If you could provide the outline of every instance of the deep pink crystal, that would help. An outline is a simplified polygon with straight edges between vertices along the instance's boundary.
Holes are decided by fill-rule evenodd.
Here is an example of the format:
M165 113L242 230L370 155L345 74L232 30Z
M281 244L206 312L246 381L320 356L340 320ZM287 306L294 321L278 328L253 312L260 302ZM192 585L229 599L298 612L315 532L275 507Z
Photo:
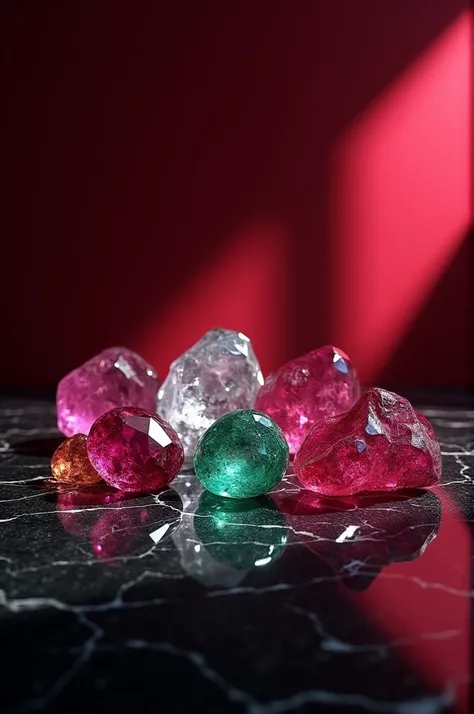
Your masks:
M267 377L257 397L255 408L266 413L274 419L283 431L290 448L290 453L295 454L312 424L325 418L337 415L349 409L360 396L360 385L354 365L344 352L332 346L324 346L287 363Z
M104 350L68 374L60 381L57 391L57 408L58 426L61 432L68 436L82 433L87 435L92 424L99 416L115 407L124 406L135 406L154 411L156 407L157 392L160 382L154 369L136 353L124 347L113 347Z
M299 480L305 488L325 496L342 496L369 491L388 491L431 486L438 482L442 468L440 447L431 424L403 397L379 388L374 388L367 391L347 413L321 421L311 427L294 460L294 468Z
M178 436L171 426L158 415L137 407L122 407L113 409L99 417L92 426L87 441L87 447L89 459L104 481L115 488L125 491L144 492L156 490L168 484L180 471L184 458L183 448Z

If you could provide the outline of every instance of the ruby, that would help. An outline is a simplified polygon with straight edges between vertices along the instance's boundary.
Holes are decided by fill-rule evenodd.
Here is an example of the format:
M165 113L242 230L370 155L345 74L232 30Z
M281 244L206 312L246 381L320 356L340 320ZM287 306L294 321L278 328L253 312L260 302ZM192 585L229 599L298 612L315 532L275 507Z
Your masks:
M403 397L379 388L368 390L347 413L321 421L310 429L294 460L294 468L300 482L305 488L325 496L342 496L369 491L390 491L400 489L428 487L438 483L442 469L440 446L430 422Z
M172 427L161 417L146 410L135 407L114 408L97 419L91 428L87 442L89 460L106 483L120 490L134 492L146 492L159 489L167 485L180 471L184 458L184 451L178 436Z
M332 346L323 346L287 363L267 377L257 397L255 408L268 414L282 429L289 445L291 454L295 454L312 424L325 418L337 415L349 409L360 396L360 385L354 365L344 352Z
M136 353L124 347L113 347L104 350L68 374L60 381L57 391L57 405L58 427L67 437L79 433L88 434L91 426L98 417L113 408L123 406L136 406L152 411L156 410L156 397L160 382L154 369Z

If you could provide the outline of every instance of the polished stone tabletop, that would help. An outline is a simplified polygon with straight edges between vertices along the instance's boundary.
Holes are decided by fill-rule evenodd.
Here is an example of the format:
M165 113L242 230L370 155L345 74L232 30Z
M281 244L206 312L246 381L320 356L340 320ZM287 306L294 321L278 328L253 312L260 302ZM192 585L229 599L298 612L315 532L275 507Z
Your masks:
M333 501L320 500L300 490L290 474L270 496L243 502L223 501L203 492L193 473L180 474L169 490L139 497L125 496L101 486L80 490L54 488L49 479L49 459L60 438L55 426L54 404L48 400L5 397L0 403L0 572L1 712L105 712L156 711L162 713L310 714L314 712L374 712L402 714L468 713L471 685L472 529L473 519L474 411L467 406L428 406L424 410L438 433L444 457L443 484L431 490Z

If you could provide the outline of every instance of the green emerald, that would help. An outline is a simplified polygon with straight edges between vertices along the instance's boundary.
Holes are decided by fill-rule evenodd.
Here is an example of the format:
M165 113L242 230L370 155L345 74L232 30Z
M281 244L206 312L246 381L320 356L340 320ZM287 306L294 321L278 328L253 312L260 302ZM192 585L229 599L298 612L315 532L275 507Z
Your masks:
M232 498L252 498L263 494L274 488L282 478L288 465L289 449L282 431L270 417L258 411L249 409L229 413L217 420L205 433L199 441L194 458L194 468L199 479L205 488L216 495Z

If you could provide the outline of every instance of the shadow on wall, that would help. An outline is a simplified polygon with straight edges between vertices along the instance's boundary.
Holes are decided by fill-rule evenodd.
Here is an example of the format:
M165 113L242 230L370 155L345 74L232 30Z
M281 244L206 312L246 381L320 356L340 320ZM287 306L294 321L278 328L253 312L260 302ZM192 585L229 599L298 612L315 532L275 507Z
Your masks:
M302 0L298 13L288 12L288 4L266 1L229 7L227 3L208 1L181 7L147 2L132 12L127 2L93 6L2 3L3 82L6 111L4 166L8 181L2 227L10 253L1 284L4 334L9 335L8 348L1 353L1 381L6 385L47 385L104 346L123 343L142 351L163 375L175 355L215 322L250 330L266 373L285 359L333 339L331 271L335 237L331 213L331 149L358 114L436 38L468 4L466 0L403 0L324 3ZM460 372L439 360L434 371L437 381ZM444 317L453 308L443 304Z

